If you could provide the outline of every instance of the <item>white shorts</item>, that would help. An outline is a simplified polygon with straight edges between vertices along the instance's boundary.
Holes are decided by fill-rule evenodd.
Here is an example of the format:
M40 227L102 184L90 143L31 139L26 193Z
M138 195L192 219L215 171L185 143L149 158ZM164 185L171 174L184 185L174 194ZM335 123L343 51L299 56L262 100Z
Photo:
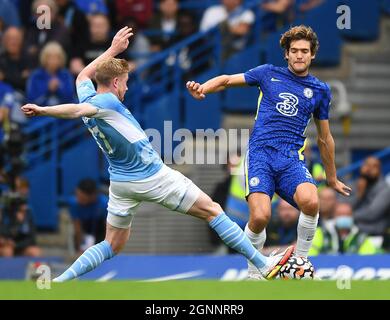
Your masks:
M122 182L110 181L107 223L118 228L126 228L130 227L132 220L137 208L142 201L152 202L160 204L174 211L185 213L191 208L200 195L201 191L192 181L179 172L164 165L157 173L146 179L139 181Z

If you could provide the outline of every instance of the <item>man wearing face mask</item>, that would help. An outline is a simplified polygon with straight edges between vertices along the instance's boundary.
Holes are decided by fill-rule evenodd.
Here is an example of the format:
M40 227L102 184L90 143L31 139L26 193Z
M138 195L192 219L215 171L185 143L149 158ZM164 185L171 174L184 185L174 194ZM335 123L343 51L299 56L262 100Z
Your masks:
M360 176L357 181L356 189L356 193L351 200L355 221L360 230L371 236L376 236L380 238L384 235L390 216L390 187L382 176L381 171L381 161L373 156L366 158L360 170Z
M338 203L335 208L335 224L328 224L317 228L309 254L311 257L319 254L356 254L367 255L379 253L379 251L369 237L354 224L352 213L352 206L348 203Z

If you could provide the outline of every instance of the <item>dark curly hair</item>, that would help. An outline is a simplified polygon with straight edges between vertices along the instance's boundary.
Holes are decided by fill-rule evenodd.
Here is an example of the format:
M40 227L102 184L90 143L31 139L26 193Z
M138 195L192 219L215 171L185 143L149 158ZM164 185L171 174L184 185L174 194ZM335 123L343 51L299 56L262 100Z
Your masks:
M280 41L280 45L284 50L288 52L290 48L292 41L301 40L306 40L310 42L311 55L315 55L319 48L319 43L318 38L315 32L311 28L304 25L299 25L301 26L296 26L291 28L282 35Z

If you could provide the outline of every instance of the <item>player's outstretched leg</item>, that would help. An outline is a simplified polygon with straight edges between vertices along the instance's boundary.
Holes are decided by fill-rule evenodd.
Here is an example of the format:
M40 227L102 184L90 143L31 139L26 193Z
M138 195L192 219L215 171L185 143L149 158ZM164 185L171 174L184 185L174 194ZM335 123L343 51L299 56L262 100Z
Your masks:
M200 196L188 212L190 214L208 221L210 227L214 229L224 243L233 249L242 254L260 271L263 277L269 279L275 277L281 266L286 262L293 252L293 246L286 249L283 253L271 257L267 257L263 255L254 247L249 239L238 225L232 221L230 219L223 211L219 204L213 202L209 196L202 192L201 192Z
M264 244L266 240L266 227L270 219L271 215L271 201L270 197L266 194L259 192L254 192L249 195L248 200L248 204L250 212L249 220L245 228L245 233L250 240L253 245L259 250L263 249ZM256 280L261 279L261 275L255 266L248 260L248 279L252 279Z
M114 227L107 223L106 239L103 241L87 249L66 271L56 278L53 279L53 282L62 282L74 279L94 269L105 261L111 258L122 250L128 239L130 232L130 228L124 229Z
M318 222L319 214L319 203L317 189L315 185L310 183L301 183L297 188L294 196L294 200L297 204L301 210L298 222L297 231L297 240L295 252L297 256L307 257L310 248L313 240Z

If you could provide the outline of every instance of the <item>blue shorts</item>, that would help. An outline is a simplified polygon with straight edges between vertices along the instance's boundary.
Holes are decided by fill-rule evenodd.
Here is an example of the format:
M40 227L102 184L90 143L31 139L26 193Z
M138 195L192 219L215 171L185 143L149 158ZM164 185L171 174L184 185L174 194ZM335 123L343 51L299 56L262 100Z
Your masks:
M299 209L293 198L296 191L297 186L302 183L310 183L317 185L315 181L305 165L304 161L300 160L296 152L293 156L288 156L275 148L270 146L262 146L260 147L250 147L247 153L245 173L246 175L246 196L252 193L257 192L265 193L272 199L275 192L282 198L295 207Z

